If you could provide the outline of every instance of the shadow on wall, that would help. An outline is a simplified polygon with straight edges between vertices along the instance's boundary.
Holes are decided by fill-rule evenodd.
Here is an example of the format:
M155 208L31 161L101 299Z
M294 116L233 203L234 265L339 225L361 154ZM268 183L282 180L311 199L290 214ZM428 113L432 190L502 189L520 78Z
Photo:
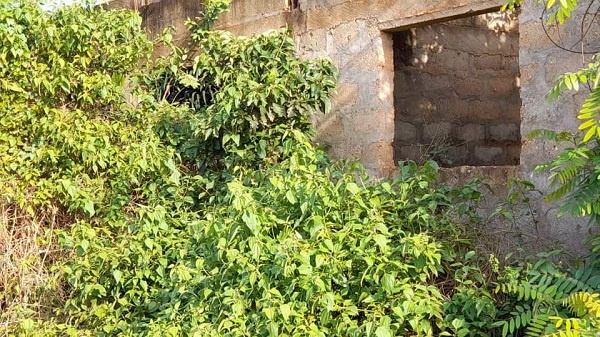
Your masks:
M485 14L411 29L394 34L395 97L395 160L421 160L433 159L448 167L468 165L485 166L519 165L521 147L520 120L519 41L517 12L503 12Z

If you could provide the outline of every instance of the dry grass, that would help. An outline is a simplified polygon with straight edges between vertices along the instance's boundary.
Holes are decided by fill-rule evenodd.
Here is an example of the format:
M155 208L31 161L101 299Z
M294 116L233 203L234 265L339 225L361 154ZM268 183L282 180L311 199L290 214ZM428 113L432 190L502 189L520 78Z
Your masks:
M28 312L28 318L45 315L46 304L61 295L56 289L52 290L52 274L48 266L63 254L58 249L53 231L61 222L61 212L57 209L50 209L41 216L32 216L11 206L0 205L0 336L5 335L11 325L17 322L24 312Z

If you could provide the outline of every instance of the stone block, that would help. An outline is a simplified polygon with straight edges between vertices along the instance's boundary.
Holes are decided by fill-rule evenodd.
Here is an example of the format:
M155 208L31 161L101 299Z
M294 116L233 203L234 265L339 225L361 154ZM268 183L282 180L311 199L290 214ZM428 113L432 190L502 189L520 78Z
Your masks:
M467 52L474 55L487 54L499 54L518 55L518 46L519 36L517 32L505 33L498 33L493 30L487 29L474 29L471 27L453 27L444 37L444 42L454 48Z
M454 83L454 89L456 93L459 97L480 97L484 96L486 92L485 85L485 80L486 79L474 76L470 77L460 78L457 77Z
M433 158L440 161L443 166L450 167L463 165L469 163L469 151L467 145L461 145L459 146L451 146L446 149L443 153L439 154L439 158Z
M284 12L280 12L269 16L263 16L242 22L235 20L227 20L216 26L215 28L229 31L238 36L250 36L256 34L260 34L275 29L286 27L288 23Z
M297 42L300 52L325 52L327 47L327 31L324 29L317 29L302 34L297 37Z
M340 72L340 76L351 76L357 72L373 72L375 73L385 65L385 60L383 52L380 47L375 44L372 44L367 47L359 51L350 52L342 51L331 53L330 56L338 67ZM345 74L346 71L349 74Z
M247 0L243 1L232 1L230 5L230 12L222 14L219 18L219 22L250 21L257 21L263 17L285 12L287 6L286 2L279 0ZM193 3L196 1L182 0L186 2ZM162 2L170 2L174 0L162 0Z
M472 107L475 101L471 100L455 98L451 100L445 100L443 108L444 108L446 116L453 121L459 124L463 124L470 123L473 119Z
M449 73L455 73L455 71L472 71L472 56L468 53L461 50L459 46L445 46L447 47L437 54L433 54L431 58L430 64L438 64L445 67ZM457 49L449 49L453 47Z
M414 81L413 83L420 86L417 88L422 88L426 91L433 91L436 95L443 96L449 96L452 92L453 76L439 75L438 77L430 74L424 73L420 77L420 81ZM417 87L413 87L413 89Z
M413 142L417 139L417 127L413 124L405 122L399 121L395 121L395 139L397 140Z
M580 54L558 51L548 56L544 65L547 83L554 85L556 80L558 76L563 74L566 72L571 72L588 64L584 62Z
M409 71L396 71L394 74L394 95L396 100L409 99L414 98L415 94L415 89L419 88L416 85L417 80L415 76Z
M494 55L482 54L473 57L473 64L476 70L491 70L495 71L510 70L514 72L514 73L518 73L518 55L512 56L502 55L498 54Z
M357 22L354 20L348 22L342 23L336 26L329 31L329 35L330 41L328 51L333 52L347 51L349 52L352 47L360 43L359 38L359 31Z
M491 140L498 141L516 141L514 142L520 141L520 126L517 124L500 124L496 125L489 125L489 136Z
M475 148L475 155L476 159L481 161L483 163L489 165L498 165L503 163L504 159L504 151L502 147L492 146L479 146Z
M487 96L496 98L499 97L504 97L514 95L518 95L519 88L519 84L515 76L508 77L491 77L487 79L488 83L487 91Z
M317 132L315 140L318 143L328 144L330 145L335 144L337 148L343 148L337 144L345 144L345 137L347 132L344 127L341 114L337 112L333 112L329 114L314 115L312 122L315 127Z
M424 125L423 132L423 139L426 141L442 141L448 138L450 134L452 128L450 123L446 122L440 122L434 123Z
M396 110L396 114L405 117L409 116L417 120L421 120L430 118L431 116L435 116L437 115L436 111L438 110L438 103L434 100L420 95L415 97L401 100L396 102L395 106Z
M551 40L545 35L543 29L539 20L531 21L521 24L519 30L520 39L519 41L521 49L534 49L553 48L555 47ZM550 35L557 39L557 30L553 25L547 28Z
M504 107L502 112L501 117L503 121L509 121L516 124L521 124L521 108L522 106L520 97L515 98L503 103L505 104L502 106Z
M421 92L429 92L428 95L432 97L438 96L449 97L454 93L452 89L453 83L452 76L448 76L444 74L440 75L434 75L416 70L405 69L400 71L395 72L394 83L397 97L413 97Z
M468 105L468 111L470 120L475 121L489 121L496 120L502 116L505 110L503 102L499 102L488 100L482 100L476 99L466 101Z
M539 85L544 78L540 75L540 65L537 63L533 63L531 64L522 66L520 69L520 83L521 87L526 87Z
M339 82L337 86L337 94L333 98L333 104L334 108L338 108L355 105L357 102L358 97L359 87L358 83L354 82Z
M496 32L513 32L518 30L519 24L519 12L513 11L504 11L502 12L494 12L481 15L474 18L476 22L477 26L494 30Z
M400 161L411 160L417 162L422 161L423 157L424 146L417 144L413 144L408 146L401 146L396 148L395 155L395 162Z
M361 158L361 162L368 168L383 170L391 170L395 166L394 157L394 151L393 142L379 141L380 142L371 143L364 147L362 151Z
M416 68L433 75L448 74L454 74L472 70L472 65L471 56L467 53L449 49L442 49L440 53L435 53L428 50L420 49L422 50L418 50L413 60L413 66Z
M384 141L389 142L393 142L395 133L394 116L394 111L369 110L344 115L342 120L346 134L343 136L350 142L358 144L371 143Z
M457 139L469 142L470 141L481 140L485 139L485 127L480 124L469 124L461 126L454 128L455 135L454 135Z
M519 165L520 161L521 149L521 143L516 144L512 145L506 147L505 152L506 150L506 162L504 162L508 165Z

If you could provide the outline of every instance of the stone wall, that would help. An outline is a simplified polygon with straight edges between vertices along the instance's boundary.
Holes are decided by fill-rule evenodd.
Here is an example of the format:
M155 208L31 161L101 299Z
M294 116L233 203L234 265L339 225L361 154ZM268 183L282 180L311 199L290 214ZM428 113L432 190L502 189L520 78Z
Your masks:
M316 122L319 142L331 145L330 155L335 158L352 158L360 160L372 176L379 177L391 174L395 169L394 152L394 72L392 31L405 29L420 23L472 15L500 8L504 0L459 0L437 1L407 0L300 0L296 1L276 0L232 0L230 13L222 16L217 28L228 30L240 35L248 35L272 29L287 28L292 30L300 55L309 58L326 56L332 59L340 71L339 85L333 113L319 118ZM112 7L131 7L142 2L157 9L152 16L145 16L153 32L161 32L161 27L172 26L180 28L186 17L192 16L187 4L200 2L189 0L114 0ZM160 6L162 2L175 9L168 10L166 5ZM173 20L176 15L181 20ZM146 9L141 8L142 15Z
M351 158L360 160L374 178L393 174L395 167L394 141L396 137L394 95L398 91L394 63L394 34L400 31L497 11L505 0L233 0L230 13L223 16L217 26L239 35L249 35L283 27L291 30L300 56L308 58L329 57L339 69L340 78L333 112L316 120L319 142L331 145L330 154L335 158ZM519 166L461 166L446 171L448 179L454 181L477 176L486 177L497 192L486 196L490 211L496 208L506 192L507 179L522 178L535 182L542 194L531 195L532 207L526 207L510 229L500 227L488 231L493 237L492 241L506 247L558 248L562 246L573 252L581 251L580 241L587 233L586 219L557 218L558 206L544 202L541 196L551 190L546 176L532 173L536 165L554 157L560 151L553 143L525 139L525 135L538 128L563 129L577 129L575 115L583 95L567 94L558 101L548 104L544 98L558 74L575 69L585 63L581 55L565 52L550 41L542 29L540 17L542 12L536 1L526 1L519 15L519 56L521 112L520 132L522 136ZM510 102L510 116L507 128L481 128L482 122L476 122L470 132L481 138L482 132L487 135L500 130L507 133L506 138L516 139L515 82L509 85L504 78L496 84L486 82L477 86L485 89L486 103L490 97L504 92ZM151 3L165 3L161 10L170 13L147 15L148 24L155 32L168 25L180 26L187 17L195 15L188 5L198 0L142 0ZM577 42L581 34L579 22L591 0L580 0L581 10L566 27L548 29L549 35L569 48L582 49ZM600 39L600 25L596 24L586 35L584 48L591 49ZM480 60L493 69L504 64L500 55ZM465 48L472 40L466 38L451 44ZM514 230L517 226L521 237L534 238L528 241L515 240ZM115 0L122 7L141 0ZM587 20L600 20L600 16L587 15ZM594 14L599 4L595 3L589 10ZM470 106L455 111L467 111L474 106ZM437 29L450 29L447 23ZM443 80L429 82L440 86ZM176 36L184 42L185 34ZM514 61L514 54L505 58ZM459 89L468 91L469 85Z
M514 12L495 12L411 29L394 34L395 98L396 121L395 138L395 160L416 160L433 159L445 166L475 165L480 166L518 165L520 158L521 139L520 134L520 110L518 46L519 42L518 20Z
M503 0L453 0L449 1L391 0L299 0L299 8L292 10L282 1L266 1L268 9L250 5L256 1L233 0L232 11L220 21L219 28L226 29L238 34L246 35L280 27L286 27L292 30L301 56L309 58L330 57L340 70L338 93L334 100L335 106L333 113L319 118L316 122L319 142L331 145L330 155L335 158L354 158L360 160L372 175L378 177L389 175L395 169L394 152L395 119L394 96L394 71L393 30L401 30L421 22L428 22L474 14L499 8Z

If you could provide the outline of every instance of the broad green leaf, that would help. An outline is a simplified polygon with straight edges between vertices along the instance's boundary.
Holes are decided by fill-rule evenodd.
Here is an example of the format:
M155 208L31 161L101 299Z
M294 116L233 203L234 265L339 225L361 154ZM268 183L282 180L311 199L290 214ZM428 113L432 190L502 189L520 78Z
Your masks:
M84 205L84 209L86 213L89 217L91 217L95 215L95 211L94 202L90 200L87 200Z
M392 337L392 333L389 327L381 326L377 328L375 332L376 337Z
M346 185L346 189L354 195L360 192L360 188L354 183L349 183Z
M394 293L395 279L391 274L385 274L382 278L382 285L384 290L389 293Z
M248 210L243 213L242 218L242 219L246 225L250 230L252 233L256 233L258 228L259 222L255 214Z
M375 242L380 248L380 249L384 250L387 248L388 244L388 240L384 235L380 234L376 234L372 237Z
M291 312L291 308L289 304L283 304L280 306L280 310L282 315L284 319L284 320L288 321Z
M116 282L119 283L120 283L121 277L122 277L122 273L118 270L114 270L113 272L113 276Z

